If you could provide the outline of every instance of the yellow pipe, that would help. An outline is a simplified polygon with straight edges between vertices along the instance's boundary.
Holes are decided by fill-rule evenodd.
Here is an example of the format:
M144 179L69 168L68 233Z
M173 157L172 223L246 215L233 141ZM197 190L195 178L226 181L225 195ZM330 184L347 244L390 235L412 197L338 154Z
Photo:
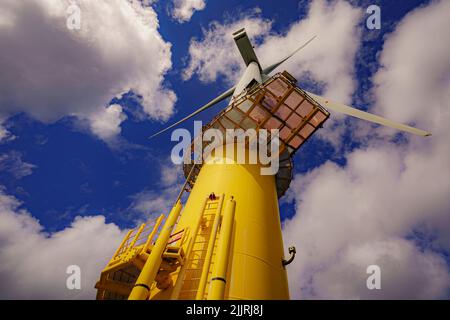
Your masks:
M216 237L217 232L219 224L224 196L223 193L220 198L220 202L215 214L214 221L211 232L208 242L208 246L203 266L202 271L201 278L199 284L198 290L196 296L196 300L203 300L207 279L209 272L211 261L212 255L214 248Z
M178 200L172 209L154 246L133 288L128 299L131 300L145 300L149 297L150 288L159 270L162 260L162 256L166 247L172 231L181 211L182 206L180 200Z
M156 222L155 223L154 227L152 231L148 237L148 238L142 250L142 252L146 252L154 236L159 228L160 225L164 217L164 216L162 213L158 218Z
M208 200L208 196L204 201L204 202L198 215L198 219L197 220L187 248L186 253L185 263L181 268L177 278L176 283L172 292L170 299L174 300L178 299L183 284L187 266L189 262L192 253L192 249L203 217L203 213L205 209Z
M226 276L229 259L234 220L235 210L236 203L232 197L228 202L225 210L218 242L216 260L215 262L211 279L210 289L208 295L208 300L223 300L224 298L226 283Z

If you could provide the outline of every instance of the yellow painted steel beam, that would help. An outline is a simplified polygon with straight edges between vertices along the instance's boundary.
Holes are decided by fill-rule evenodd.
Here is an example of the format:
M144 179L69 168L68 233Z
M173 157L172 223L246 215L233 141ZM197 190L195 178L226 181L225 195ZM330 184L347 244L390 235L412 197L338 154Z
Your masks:
M216 236L219 225L222 208L223 201L224 197L224 194L221 194L220 201L218 207L217 207L211 232L208 242L208 246L203 266L202 271L201 277L196 297L196 300L203 300L205 289L210 268L211 261L215 243L216 239Z
M222 223L217 250L216 261L213 269L208 296L208 300L223 300L225 293L227 269L229 262L230 250L233 230L236 202L232 197L227 203Z
M128 299L131 300L145 300L149 297L150 288L159 270L162 260L162 255L166 247L174 226L176 223L182 208L181 202L178 200L172 209L149 256L138 278Z

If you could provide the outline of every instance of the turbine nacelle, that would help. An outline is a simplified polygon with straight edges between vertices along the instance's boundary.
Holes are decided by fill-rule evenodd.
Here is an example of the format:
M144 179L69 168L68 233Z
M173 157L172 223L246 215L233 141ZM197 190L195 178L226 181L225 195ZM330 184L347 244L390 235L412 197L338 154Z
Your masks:
M261 71L260 73L259 65L255 62L250 62L241 78L236 86L236 87L233 94L233 98L235 98L239 96L243 93L243 91L250 88L255 85L261 84L263 83L262 76Z

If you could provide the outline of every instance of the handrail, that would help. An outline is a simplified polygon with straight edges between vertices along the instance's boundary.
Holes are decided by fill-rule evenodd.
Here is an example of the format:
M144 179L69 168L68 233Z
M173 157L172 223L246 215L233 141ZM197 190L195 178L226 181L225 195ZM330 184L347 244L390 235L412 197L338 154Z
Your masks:
M150 244L158 230L161 223L165 215L161 214L156 221L154 227L147 240L144 246L143 247L141 252L143 252L145 253L150 245Z
M131 233L132 233L133 230L129 230L123 239L120 245L114 254L111 260L111 261L115 259L121 251L125 243L129 238Z
M129 245L130 248L133 247L139 238L139 237L146 225L146 223L143 223L139 228L133 240Z
M128 299L131 300L145 300L149 298L150 288L157 274L162 262L162 255L166 247L169 238L174 226L176 223L182 208L181 202L178 200L173 207L166 221L146 262L137 279Z

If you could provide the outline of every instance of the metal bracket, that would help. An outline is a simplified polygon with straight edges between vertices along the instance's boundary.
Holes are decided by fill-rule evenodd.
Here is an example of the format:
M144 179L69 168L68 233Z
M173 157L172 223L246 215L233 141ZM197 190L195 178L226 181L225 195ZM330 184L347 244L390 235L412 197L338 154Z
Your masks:
M294 260L296 253L296 248L293 246L292 246L288 248L288 251L291 256L288 260L282 259L282 265L285 266L289 264Z

